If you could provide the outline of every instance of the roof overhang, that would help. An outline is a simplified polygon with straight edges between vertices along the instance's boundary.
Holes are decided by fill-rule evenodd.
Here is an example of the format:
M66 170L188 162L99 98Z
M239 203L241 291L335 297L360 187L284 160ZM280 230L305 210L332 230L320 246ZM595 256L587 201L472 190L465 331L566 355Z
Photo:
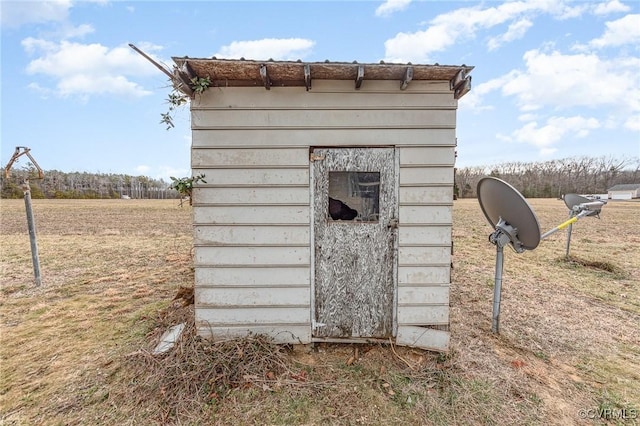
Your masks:
M270 61L239 60L207 58L172 57L176 65L173 71L173 79L175 87L192 97L191 78L209 78L211 87L263 87L268 90L274 87L305 87L307 91L311 89L313 80L350 80L354 82L354 89L359 89L365 80L397 80L399 90L405 90L412 81L447 81L455 99L459 99L471 89L471 76L468 75L474 67L464 65L456 66L435 64L433 65L372 63L362 64L355 62L351 63L335 62Z

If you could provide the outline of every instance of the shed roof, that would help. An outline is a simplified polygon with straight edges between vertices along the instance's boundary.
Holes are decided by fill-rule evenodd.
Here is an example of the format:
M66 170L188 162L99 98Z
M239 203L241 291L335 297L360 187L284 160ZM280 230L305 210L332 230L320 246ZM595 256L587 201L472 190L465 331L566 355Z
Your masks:
M355 89L359 89L363 81L372 80L397 80L399 90L404 90L413 80L448 81L455 97L459 98L470 90L471 76L467 75L475 67L464 65L415 64L379 63L313 62L291 61L265 61L206 58L172 57L176 65L174 73L182 89L189 93L190 80L195 77L210 78L212 87L240 87L263 86L267 89L279 86L300 86L310 90L313 80L354 80Z
M631 191L640 189L640 184L617 184L607 190L609 191Z

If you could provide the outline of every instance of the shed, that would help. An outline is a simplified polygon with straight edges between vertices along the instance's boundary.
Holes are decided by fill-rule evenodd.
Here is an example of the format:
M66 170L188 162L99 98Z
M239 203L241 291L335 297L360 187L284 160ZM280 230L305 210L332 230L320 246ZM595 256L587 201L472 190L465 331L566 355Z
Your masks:
M397 344L446 352L449 341L449 297L452 248L452 218L457 102L470 88L470 66L429 65L230 60L175 58L175 79L188 83L193 77L210 77L211 85L203 94L193 97L191 105L193 175L204 174L206 182L193 189L195 265L195 312L199 334L216 338L240 337L252 333L269 335L281 343L392 341Z
M608 198L614 200L627 200L636 198L640 198L640 184L618 184L608 189Z

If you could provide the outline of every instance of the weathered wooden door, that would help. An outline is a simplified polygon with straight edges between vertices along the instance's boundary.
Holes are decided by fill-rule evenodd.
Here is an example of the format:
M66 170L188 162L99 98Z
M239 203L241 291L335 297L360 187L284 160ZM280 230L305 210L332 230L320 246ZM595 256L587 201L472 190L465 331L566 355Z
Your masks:
M313 150L312 155L314 218L314 336L332 338L386 338L394 335L396 286L397 182L395 153L393 148L323 148Z

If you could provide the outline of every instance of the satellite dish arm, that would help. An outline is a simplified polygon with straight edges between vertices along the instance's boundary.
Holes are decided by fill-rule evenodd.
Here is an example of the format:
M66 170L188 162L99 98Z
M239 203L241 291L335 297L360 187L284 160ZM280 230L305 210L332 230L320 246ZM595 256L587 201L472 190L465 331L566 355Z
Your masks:
M16 146L15 150L13 155L5 167L5 178L9 178L11 168L14 163L20 156L25 155L29 158L32 164L36 167L38 174L38 179L44 179L44 173L38 164L29 152L30 148L22 146Z
M581 218L590 214L592 212L588 210L581 210L577 215L572 217L554 228L548 231L541 235L541 240L549 236L558 231L563 229L576 222Z

